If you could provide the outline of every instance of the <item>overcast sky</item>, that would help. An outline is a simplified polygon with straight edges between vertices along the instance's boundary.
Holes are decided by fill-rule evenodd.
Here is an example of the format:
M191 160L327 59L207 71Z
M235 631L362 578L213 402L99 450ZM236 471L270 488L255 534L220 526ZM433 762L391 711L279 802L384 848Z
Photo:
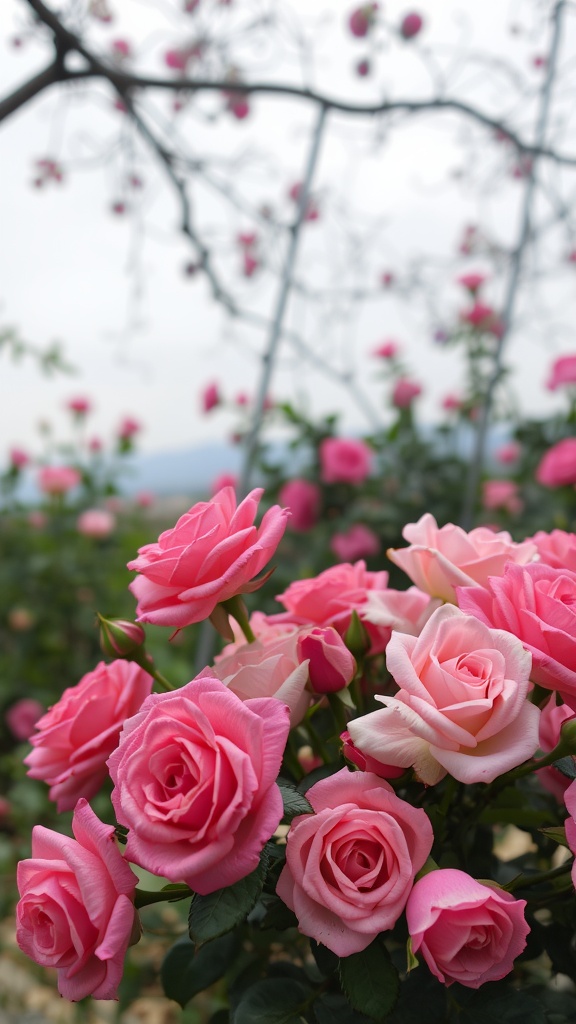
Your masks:
M96 406L92 432L106 438L125 414L143 422L142 447L148 451L182 448L228 434L235 419L230 415L202 416L198 397L206 383L217 380L226 396L255 391L264 333L234 326L211 299L206 281L182 273L193 254L178 233L179 207L158 168L141 156L108 93L102 89L48 91L0 125L0 326L12 326L39 348L59 338L77 376L43 378L30 360L13 367L5 356L1 360L0 455L12 445L34 448L38 420L47 419L63 429L62 403L76 394L87 395ZM486 132L452 118L427 116L398 128L384 145L376 146L373 122L333 116L322 148L315 183L321 213L319 222L307 224L296 275L308 287L377 287L379 269L397 274L400 288L381 291L359 310L332 317L329 302L317 313L296 296L288 309L288 322L320 359L330 360L338 372L354 371L375 408L384 408L370 352L385 337L398 338L414 377L424 384L423 415L432 419L444 394L459 391L460 369L456 355L431 342L431 329L455 319L462 295L452 282L454 272L490 268L485 256L456 260L458 242L465 223L484 223L490 238L509 245L516 234L523 184L511 176L512 163ZM533 67L533 58L546 51L548 35L532 12L551 8L551 4L486 0L481 4L433 0L420 5L426 21L420 44L430 48L444 67L465 47L471 56L452 71L455 88L498 116L508 114L528 132L534 119L534 94L544 70ZM201 119L182 115L177 129L194 159L212 154L218 182L229 180L249 204L268 204L285 221L291 216L287 189L301 178L315 112L295 101L253 98L250 117L241 122L221 113L222 98L208 95L200 99ZM368 101L387 95L421 97L432 93L416 49L380 32L371 75L362 80L353 72L357 61L370 53L370 43L350 37L345 22L354 2L295 0L289 5L316 46L315 82L332 94ZM523 399L532 410L552 408L541 383L554 356L576 350L573 328L576 268L566 262L570 232L549 231L539 272L543 285L536 302L532 288L510 350ZM234 295L247 307L269 313L278 285L266 269L245 281L235 236L251 222L237 210L225 211L216 192L199 183L192 191L195 213ZM182 4L109 0L119 17L111 27L95 27L92 38L104 53L113 39L129 38L143 68L163 74L162 52L182 41L177 14ZM344 388L316 371L285 342L271 391L275 398L297 396L321 410L343 409L345 430L363 429L365 422ZM23 32L25 5L18 0L4 0L0 6L0 89L2 96L47 61L45 48L29 38L17 49L12 40ZM267 52L241 47L245 73L267 79L300 81L294 48L285 44L283 65ZM576 16L569 10L562 52L559 101L574 94ZM64 165L65 183L33 188L34 160L56 156ZM556 200L572 198L575 190L568 172L546 180L548 195L538 214L550 220ZM427 300L403 301L405 279L434 263ZM125 200L125 176L136 171L144 184L123 216L111 213L112 203ZM490 81L473 57L485 49L512 66L513 75L494 66ZM382 8L395 26L409 5L390 0ZM557 117L553 133L568 152L574 135ZM167 121L171 99L166 95L153 97L158 117ZM503 293L504 279L492 281L486 297L497 305ZM229 16L211 0L202 0L207 18ZM234 0L235 17L262 4ZM284 250L271 244L266 257L278 266Z

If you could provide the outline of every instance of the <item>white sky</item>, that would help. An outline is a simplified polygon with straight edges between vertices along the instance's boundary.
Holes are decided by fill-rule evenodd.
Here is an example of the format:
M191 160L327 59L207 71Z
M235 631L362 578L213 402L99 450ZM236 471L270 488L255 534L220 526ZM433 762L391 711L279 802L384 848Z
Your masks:
M103 88L46 92L0 126L0 327L10 325L40 348L60 338L67 358L79 369L76 377L42 377L30 360L13 367L5 356L0 363L0 460L11 445L37 449L36 425L42 418L63 426L62 403L74 394L88 395L96 408L91 432L107 438L126 413L146 424L140 443L145 451L181 448L226 435L235 421L231 414L200 415L198 395L205 384L216 379L226 395L255 390L263 333L234 326L210 298L206 281L181 273L193 254L177 231L179 209L158 168L130 152L131 138ZM462 293L452 284L454 273L492 266L483 256L456 260L455 253L463 224L480 222L495 242L508 245L514 236L523 186L506 173L505 148L493 145L487 132L450 117L425 116L391 132L389 143L377 148L371 121L333 116L315 181L322 212L320 223L307 225L296 277L310 287L329 286L335 293L353 285L374 290L380 270L393 270L400 280L400 291L383 292L347 317L341 303L315 313L296 297L289 306L288 321L321 358L331 359L340 371L354 370L375 406L384 407L369 353L385 336L398 338L413 376L424 384L423 416L433 418L442 395L459 390L460 368L456 355L431 343L430 330L457 315ZM506 73L479 71L472 55L485 50L508 61L533 94L543 74L531 67L532 56L546 51L547 36L534 12L550 10L551 3L528 2L425 0L415 6L427 19L421 40L444 65L465 48L470 57L453 68L454 88L496 115L510 113L517 125L532 125L534 104ZM285 219L289 214L286 189L301 177L313 111L301 103L257 97L245 123L224 115L208 120L223 105L220 97L204 95L199 103L205 121L185 115L177 123L182 142L194 159L209 153L218 159L218 180L228 176L247 202L271 204ZM354 74L354 64L370 47L346 34L346 15L356 4L339 0L292 0L290 7L302 20L317 50L316 81L330 93L368 102L385 94L419 98L431 92L416 49L380 34L373 75L360 81ZM523 400L532 411L552 407L542 384L552 357L576 350L573 322L576 267L565 264L570 233L550 231L543 252L540 290L530 284L510 350ZM246 282L238 273L237 231L250 226L248 217L224 210L216 194L199 183L192 191L195 215L215 249L222 276L241 302L264 313L272 309L277 285L267 270ZM111 39L128 37L136 47L140 67L162 74L162 50L181 44L180 2L109 1L119 16L113 27L94 29L94 42L105 51ZM271 391L278 399L298 396L320 411L345 410L345 430L366 425L343 388L326 380L286 346ZM45 49L32 40L16 50L9 41L22 29L25 5L19 0L2 0L0 7L0 96L46 62ZM284 66L265 52L241 47L242 66L251 77L299 82L298 68L287 46ZM560 112L574 94L576 15L570 9L561 57ZM121 218L110 213L126 174L135 168L146 182L133 211ZM49 155L63 160L66 183L33 189L34 161ZM573 199L576 176L546 171L548 196L538 209L545 221L557 196ZM432 261L427 300L405 297L404 283L423 261ZM256 0L234 0L235 11L218 11L214 0L202 0L206 19L238 17L260 5ZM411 5L387 0L383 12L394 26ZM576 151L568 124L554 128L564 151ZM166 121L171 99L166 95L153 97L157 115ZM504 288L502 279L493 281L486 298L497 304ZM271 243L267 255L274 266L281 260L282 249ZM431 322L430 304L440 312Z

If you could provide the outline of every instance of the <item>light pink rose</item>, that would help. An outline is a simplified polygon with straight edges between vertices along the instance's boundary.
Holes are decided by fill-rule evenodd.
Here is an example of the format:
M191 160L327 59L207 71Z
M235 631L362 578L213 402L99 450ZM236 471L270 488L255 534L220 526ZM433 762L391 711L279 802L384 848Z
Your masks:
M72 824L75 840L38 825L32 832L32 857L18 864L17 879L21 899L16 909L18 945L35 963L58 970L58 990L64 998L76 1002L90 995L98 999L116 999L118 986L122 977L124 956L134 934L138 932L138 919L133 903L137 878L120 853L114 841L114 827L101 823L85 800L77 802Z
M11 705L5 714L5 719L8 726L13 735L19 740L27 740L33 731L36 724L44 713L44 707L37 700L29 698L22 698Z
M297 624L333 625L342 636L350 624L353 610L361 615L370 592L387 589L388 572L367 572L365 562L361 560L354 564L341 563L322 572L316 577L293 581L285 592L276 598L287 610L287 614L270 617L270 622L293 622ZM383 652L391 632L389 628L366 624L371 641L371 654Z
M393 927L403 911L415 877L429 855L433 840L432 828L425 813L397 797L389 784L374 774L342 770L310 787L306 795L316 813L294 818L287 837L286 864L277 883L277 894L297 916L301 932L327 947L341 958L365 949L379 933Z
M142 424L132 416L125 416L121 422L118 431L118 436L120 440L127 441L129 440L142 430Z
M576 573L558 569L539 563L522 566L509 563L502 577L491 578L486 589L458 588L458 603L460 607L491 627L508 631L520 639L532 656L531 679L546 688L560 691L563 701L576 709Z
M344 757L362 771L371 772L385 779L398 778L405 773L405 769L392 765L385 765L369 755L363 753L355 746L347 729L340 736L342 743L342 753Z
M392 394L392 402L395 407L401 409L410 407L415 399L422 393L422 388L420 384L407 378L399 378L395 383Z
M103 509L87 509L79 515L76 524L77 531L82 535L94 538L104 538L110 535L116 527L116 520L114 515L110 511Z
M524 951L529 928L524 915L526 902L499 888L482 884L458 869L441 869L430 872L417 881L408 899L406 914L413 953L422 955L431 971L439 981L449 986L455 982L476 989L487 982L501 979L512 971L515 959Z
M318 521L321 505L321 491L317 484L307 480L296 478L287 482L281 489L279 495L279 501L281 505L288 508L290 512L290 517L288 525L290 529L303 532L310 530Z
M126 722L118 745L108 762L114 786L112 800L118 821L130 829L125 855L135 863L174 882L184 882L203 895L241 880L257 867L261 851L279 824L283 811L281 793L276 783L290 726L288 706L273 698L260 698L242 701L207 670L202 675L176 691L149 696L138 713Z
M502 464L508 464L516 462L520 456L521 452L521 448L519 444L513 441L502 445L495 451L495 458Z
M569 816L565 822L565 830L567 842L572 853L576 856L576 779L568 787L564 795L564 800ZM576 859L572 866L571 875L573 884L576 888Z
M353 680L356 670L356 662L353 656L334 627L313 627L300 632L297 639L297 649L299 657L307 660L310 686L314 693L320 694L342 690Z
M222 652L215 657L214 674L234 693L242 700L264 697L274 697L289 706L291 727L298 725L302 720L310 704L311 696L306 687L308 680L308 663L298 652L298 630L287 625L278 637L274 631L251 643L236 643L225 646Z
M512 514L516 514L522 511L523 505L518 493L518 486L514 481L498 479L493 479L484 481L482 489L482 503L484 508L488 510L497 509L504 509Z
M354 524L345 532L334 534L330 542L330 548L340 561L352 562L362 557L368 557L376 555L381 551L381 545L378 536L368 527L362 524Z
M81 482L81 475L77 470L71 467L61 466L47 466L40 469L38 477L38 486L43 493L51 495L58 495L63 494L76 487Z
M208 502L199 502L180 518L174 527L161 534L158 540L139 549L138 557L127 565L141 574L128 587L138 600L137 614L140 621L179 628L208 618L218 603L258 588L262 582L254 579L272 557L285 530L288 512L275 505L265 513L259 529L253 523L263 490L255 489L236 507L235 491L229 487L219 492Z
M22 470L30 461L30 457L27 452L20 448L15 447L10 450L9 456L11 467L16 470Z
M459 527L450 523L440 528L431 514L425 513L418 522L404 527L402 535L410 543L410 547L387 550L388 557L405 572L422 591L456 604L455 586L485 587L489 577L502 575L506 564L511 561L523 564L531 561L536 554L536 545L529 541L515 544L507 531L496 533L485 527L479 527L467 533Z
M517 638L501 630L493 630L450 605L445 605L433 613L418 638L394 631L386 651L387 667L400 688L395 696L376 696L386 707L349 722L348 729L355 745L365 754L371 755L383 763L405 768L413 767L419 779L427 785L434 785L448 773L463 783L489 782L531 757L538 747L539 710L527 700L531 659Z
M572 385L576 384L576 355L569 355L567 356L559 357L552 365L549 378L546 384L547 388L552 391L556 390L560 387L567 385Z
M373 453L371 448L361 440L334 438L324 438L319 447L320 468L321 480L325 483L333 483L344 482L357 485L363 482L370 475L373 459Z
M564 723L575 717L575 711L566 704L557 705L556 694L552 693L541 709L539 729L539 747L545 754L553 750L560 740L561 730ZM543 786L548 790L562 803L565 791L570 783L569 778L552 765L541 769L536 772Z
M107 776L106 760L118 743L120 732L125 719L135 714L151 691L153 681L150 675L134 663L118 660L108 664L102 662L92 671L86 674L76 685L65 690L60 698L36 724L38 732L29 738L33 748L25 759L29 777L46 782L50 786L49 797L57 803L58 812L73 809L80 796L89 799L98 792Z
M567 438L552 446L543 456L536 470L535 478L541 485L552 488L576 484L576 438Z
M540 563L549 565L559 569L567 569L576 573L576 535L556 528L550 532L539 531L530 539L536 544Z

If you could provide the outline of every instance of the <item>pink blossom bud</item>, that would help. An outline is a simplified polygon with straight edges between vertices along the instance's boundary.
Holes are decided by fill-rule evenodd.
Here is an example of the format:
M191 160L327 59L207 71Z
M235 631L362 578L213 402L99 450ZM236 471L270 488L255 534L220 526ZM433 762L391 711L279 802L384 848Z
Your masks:
M66 407L72 412L79 416L83 416L89 413L91 406L90 400L84 396L75 396L66 403Z
M76 529L81 535L93 538L100 539L107 537L112 533L116 525L116 520L111 511L104 509L95 509L86 510L79 515L76 522Z
M298 655L300 662L309 658L309 672L310 686L315 693L324 693L335 692L344 688L353 680L356 670L356 661L335 628L329 627L314 627L297 639Z
M201 396L201 403L203 412L208 413L214 408L221 404L221 398L217 383L213 382L205 387Z
M29 698L23 698L12 705L6 712L5 717L6 723L16 739L23 741L28 739L32 733L36 722L41 718L44 713L44 707L36 700Z
M341 739L343 743L342 753L346 759L355 765L362 771L368 771L373 773L384 779L397 778L404 774L406 769L384 764L380 762L370 755L362 753L354 744L348 731L346 729L341 735Z
M393 358L397 355L399 348L398 343L391 339L389 339L384 341L380 344L372 351L372 356L388 360Z
M118 437L123 440L129 439L141 431L142 427L141 423L132 417L125 417L121 423L118 433Z
M11 449L9 454L10 464L13 469L19 470L24 468L29 463L30 459L29 455L22 449L16 447Z
M400 28L400 35L406 40L413 38L420 33L423 26L423 18L417 13L413 12L406 15L403 19Z
M98 614L100 625L100 645L104 654L114 659L119 658L129 658L143 647L145 640L145 632L142 626L137 623L120 619L108 619Z
M418 397L422 391L420 384L407 378L399 378L394 387L392 397L392 401L395 407L401 409L410 407L414 399Z
M359 77L366 77L370 74L371 66L369 60L365 58L357 62L356 67L356 72Z
M365 37L372 28L375 22L379 4L377 3L367 3L351 12L348 19L348 26L351 34L358 38Z

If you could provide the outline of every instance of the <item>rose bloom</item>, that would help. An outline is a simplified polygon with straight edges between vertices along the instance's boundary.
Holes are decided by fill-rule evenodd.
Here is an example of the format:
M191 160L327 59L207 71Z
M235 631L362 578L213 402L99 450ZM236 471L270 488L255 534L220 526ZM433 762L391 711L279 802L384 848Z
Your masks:
M38 732L29 738L33 749L25 759L29 777L46 782L50 786L49 797L56 802L58 812L73 809L79 797L91 798L98 792L107 776L106 760L117 745L120 732L125 719L136 713L151 690L153 681L151 676L136 664L117 659L108 665L102 662L92 671L83 676L79 683L65 690L60 698L36 724Z
M375 23L379 4L376 2L372 3L367 3L359 7L350 13L348 20L348 24L351 34L357 37L363 37L367 35Z
M111 534L115 528L116 524L116 520L114 516L110 511L102 509L88 509L81 513L76 522L76 528L79 533L85 536L96 538L104 538Z
M38 475L38 486L43 493L50 495L58 495L63 494L76 487L81 482L81 475L77 470L71 467L61 466L47 466L41 468Z
M576 573L576 534L567 532L556 528L549 533L540 530L530 539L536 544L540 563L549 565L555 568L561 569L566 568Z
M181 628L209 617L218 603L238 595L258 589L263 581L254 580L273 555L286 527L288 511L275 505L265 513L259 528L253 525L262 489L254 489L237 507L234 489L227 487L220 491L208 502L199 502L180 518L174 527L161 534L158 540L139 549L138 557L127 565L140 574L128 587L138 600L137 612L139 621Z
M184 882L202 895L236 883L257 868L262 849L279 824L283 811L282 798L276 782L290 726L288 706L272 697L242 701L208 671L174 692L150 695L136 715L125 722L119 745L108 761L114 787L112 800L118 821L130 829L125 856L146 869L175 882Z
M21 470L30 462L30 458L27 452L19 448L15 447L10 450L9 456L10 458L10 466L14 469Z
M231 487L235 490L238 485L238 477L234 474L225 472L218 475L218 476L213 482L210 489L212 497L225 487Z
M553 364L551 369L549 378L546 384L547 389L553 391L565 385L572 385L576 384L576 355L569 355L558 358Z
M552 751L557 745L560 740L562 727L565 722L575 717L575 711L566 704L557 705L556 694L552 693L541 709L539 729L539 747L545 753ZM561 802L563 802L565 791L570 784L569 778L552 765L538 770L537 774L543 786Z
M543 486L552 488L576 484L576 438L567 438L552 446L543 456L536 470L535 479Z
M18 944L25 954L41 966L55 968L58 973L58 991L67 1000L78 1001L90 995L98 999L116 999L118 986L122 978L124 957L128 946L139 931L137 915L133 903L137 878L114 843L114 828L101 822L82 798L76 805L72 824L75 840L39 825L34 827L32 835L32 857L18 863L17 881L21 899L16 910Z
M201 397L201 404L203 410L206 414L221 403L221 399L217 383L211 383L204 388Z
M525 900L519 900L505 890L480 883L464 872L456 869L439 869L426 874L416 882L407 902L406 913L413 954L422 954L431 972L447 987L456 982L475 990L487 982L501 979L512 971L515 959L524 951L529 927L524 917Z
M546 688L560 691L563 701L576 709L576 573L555 568L539 563L522 566L509 563L502 577L490 578L486 589L458 588L458 606L491 627L507 630L519 638L533 657L531 679Z
M502 464L508 464L516 462L520 456L521 452L521 448L519 444L512 441L500 446L495 453L495 458Z
M141 431L142 427L141 423L132 417L126 416L121 422L118 432L118 437L122 440L128 440Z
M349 722L348 730L357 749L385 763L405 768L413 767L418 778L427 785L434 785L448 773L463 783L489 782L531 757L538 747L539 710L527 700L531 659L518 639L502 630L492 630L449 604L434 611L418 638L393 631L386 653L387 667L400 688L394 697L376 696L386 707Z
M572 853L576 855L576 779L568 787L564 795L564 800L569 816L565 822L566 839ZM573 884L576 888L576 859L572 866L571 876Z
M309 684L314 693L321 694L340 691L350 684L355 675L357 666L355 659L334 627L311 627L300 632L297 639L298 656L308 664Z
M486 274L475 272L469 272L458 277L456 282L469 291L474 295L486 281Z
M518 486L514 481L508 480L495 479L484 481L482 491L482 503L484 508L489 510L496 509L504 509L513 514L518 513L522 510L523 506L522 502L518 494Z
M354 524L346 532L334 534L330 542L330 548L340 561L347 562L352 562L362 557L368 557L378 554L381 548L380 540L373 530L362 524Z
M251 643L231 644L224 647L222 652L215 657L214 674L234 693L242 700L260 697L274 697L288 705L290 712L290 723L293 728L301 722L310 704L311 694L306 688L308 680L308 661L298 655L298 629L287 625L279 636L272 632Z
M507 531L496 533L485 527L479 527L467 533L455 524L447 524L440 529L431 513L425 513L417 523L405 526L401 534L410 544L408 548L388 549L387 556L406 573L420 589L434 597L438 597L456 604L455 586L472 586L485 587L489 577L501 575L508 560L523 564L532 560L536 554L536 545L529 541L514 543Z
M36 724L44 713L44 706L39 702L31 698L23 698L11 705L5 713L5 720L10 730L16 739L23 741L28 739L33 731Z
M361 440L334 438L326 438L321 443L319 449L321 480L325 483L337 483L342 482L354 484L361 484L370 474L373 456L372 449Z
M362 771L370 772L384 779L398 778L404 774L405 769L390 765L386 765L369 755L366 755L355 746L347 729L340 736L342 743L342 755L350 762Z
M388 360L394 358L398 352L399 346L397 342L391 339L384 341L372 351L372 356Z
M415 398L419 397L422 392L422 388L420 384L407 378L399 378L394 385L392 396L392 402L395 407L400 409L410 407Z
M321 491L317 484L304 479L295 478L287 482L281 489L279 495L279 501L282 506L288 508L290 512L288 527L293 530L300 532L305 532L309 530L317 523L320 513L322 498Z
M313 785L306 793L315 813L294 817L287 838L286 864L277 883L277 894L297 916L299 930L331 950L340 958L364 950L379 933L391 929L402 913L417 873L426 861L433 842L432 828L425 813L397 797L389 784L374 774L343 770Z
M367 572L365 562L361 560L353 565L344 563L331 567L316 577L293 581L284 593L275 598L288 610L283 615L269 617L270 623L292 622L298 625L333 625L342 636L349 627L353 610L361 616L371 591L385 591L387 587L388 572ZM384 650L390 635L389 629L367 623L367 629L370 636L372 654L380 653ZM396 596L398 592L390 592Z
M89 399L83 396L75 396L66 403L67 408L78 416L83 416L88 414L91 409L91 403Z
M419 34L423 26L423 19L418 13L412 12L403 17L400 27L400 33L403 39L410 40Z

